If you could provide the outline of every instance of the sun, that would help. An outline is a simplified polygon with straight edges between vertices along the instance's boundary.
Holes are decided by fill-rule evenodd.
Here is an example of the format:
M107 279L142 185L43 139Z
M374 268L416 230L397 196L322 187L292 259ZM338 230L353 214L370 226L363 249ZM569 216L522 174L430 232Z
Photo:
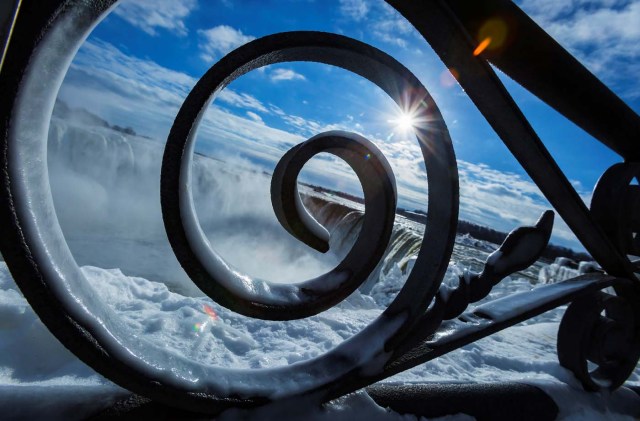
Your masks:
M416 124L416 119L412 114L403 112L401 112L396 119L389 120L390 123L394 124L396 128L403 132L407 132L412 129L413 129Z

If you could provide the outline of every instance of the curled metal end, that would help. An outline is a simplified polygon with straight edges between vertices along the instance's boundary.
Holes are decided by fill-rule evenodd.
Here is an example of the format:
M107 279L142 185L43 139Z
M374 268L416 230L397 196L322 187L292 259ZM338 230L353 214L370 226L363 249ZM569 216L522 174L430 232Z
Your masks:
M322 152L330 153L346 161L357 175L362 185L365 198L365 218L376 222L370 228L388 226L370 240L387 243L386 235L390 233L397 199L395 180L391 168L383 154L372 142L357 134L339 131L330 131L315 136L289 150L278 163L274 171L271 184L271 195L272 203L277 219L291 235L320 252L328 252L330 234L305 208L297 188L297 178L304 165L314 156ZM363 235L370 235L369 231Z
M511 232L506 238L500 247L488 257L485 267L481 275L482 277L497 278L501 279L517 271L525 269L531 265L541 256L549 241L553 227L554 217L554 212L550 210L546 210L541 216L534 226L519 227Z
M330 232L308 212L301 199L297 185L297 174L294 175L287 169L292 161L299 163L299 158L296 153L303 144L294 147L285 154L278 163L273 174L271 184L271 200L274 211L278 220L287 231L296 238L319 252L326 253L329 249ZM300 166L304 165L303 161Z
M562 319L558 333L557 349L560 364L571 371L582 384L585 389L591 391L614 390L623 384L633 371L640 356L640 333L637 314L630 302L623 297L611 295L600 291L579 297L569 306Z
M175 255L187 274L201 290L219 304L246 316L269 320L291 320L318 314L345 299L367 279L382 258L392 233L397 197L393 172L380 151L370 141L354 133L332 132L320 134L294 147L279 164L273 177L271 197L278 220L290 234L315 249L326 252L329 248L329 233L304 208L297 186L297 178L304 164L315 155L324 152L335 155L350 165L358 177L364 193L365 211L360 232L355 242L341 261L330 271L312 279L289 283L274 282L249 276L235 269L216 252L199 223L190 187L191 167L197 129L203 111L221 90L235 79L252 70L270 64L300 61L318 62L343 68L369 80L381 88L402 108L416 98L417 115L429 117L431 131L417 130L416 136L424 158L427 177L434 194L430 196L428 207L430 225L439 227L429 235L430 252L420 252L418 267L438 267L437 271L429 273L427 283L415 280L407 283L408 288L396 296L393 312L410 308L412 313L422 306L416 295L427 301L435 291L427 286L437 282L446 268L440 261L447 261L453 244L454 217L457 213L457 180L456 165L450 138L442 117L427 90L411 72L391 57L367 45L346 37L322 32L298 31L270 35L250 42L231 52L208 70L190 92L176 117L165 146L161 174L161 203L166 232ZM434 197L438 197L438 206L434 206Z
M432 308L427 314L428 324L433 331L438 327L442 320L449 320L457 317L462 314L470 303L481 300L489 294L492 288L508 275L531 266L541 255L549 241L554 221L554 212L549 210L543 213L535 225L516 228L508 235L499 249L489 256L483 270L480 274L467 271L460 277L458 285L455 289L450 289L445 285L441 285Z
M640 180L640 162L625 162L616 164L607 169L598 181L593 193L590 209L594 220L603 230L622 255L640 256L640 217L640 187L633 184L634 179Z

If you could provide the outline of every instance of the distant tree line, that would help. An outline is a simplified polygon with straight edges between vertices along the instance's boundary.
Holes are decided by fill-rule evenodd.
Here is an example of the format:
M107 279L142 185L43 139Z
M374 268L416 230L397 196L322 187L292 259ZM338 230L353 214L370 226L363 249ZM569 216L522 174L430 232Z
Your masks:
M457 234L467 234L476 239L486 241L499 245L503 242L508 234L494 229L467 221L458 220ZM582 261L590 261L594 259L585 252L578 252L569 248L552 244L548 244L545 250L542 254L542 258L553 261L558 257L565 257L577 262ZM352 201L358 203L363 204L364 200L360 197L318 186L302 183L318 192L329 193ZM427 219L425 212L418 210L410 211L402 208L398 208L397 213L413 221L426 225Z
M116 125L110 125L107 121L83 108L71 108L63 101L57 98L54 109L53 115L58 118L71 121L89 126L93 126L104 127L128 135L135 136L139 136L132 127L123 127Z
M346 193L332 190L322 187L301 182L304 185L312 189L317 192L327 193L335 195L346 199L359 204L364 204L364 200L363 198Z
M494 229L467 221L459 220L457 231L460 234L467 234L476 239L490 242L498 245L502 243L508 234ZM548 244L545 250L542 254L543 258L553 261L558 257L566 257L577 262L582 261L590 261L594 259L585 252L578 252L566 247L560 246L553 244ZM414 221L426 224L426 214L420 210L408 211L399 208L398 213Z
M128 135L136 136L137 134L133 128L129 127L121 127L117 125L114 125L110 127L111 129L116 131L121 132Z

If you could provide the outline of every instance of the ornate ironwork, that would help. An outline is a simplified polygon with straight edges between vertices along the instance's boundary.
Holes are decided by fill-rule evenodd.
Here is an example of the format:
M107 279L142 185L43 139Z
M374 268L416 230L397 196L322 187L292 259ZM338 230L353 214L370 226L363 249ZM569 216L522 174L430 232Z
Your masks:
M603 174L595 187L590 209L593 217L609 237L619 252L625 255L629 254L636 256L640 255L640 237L636 236L640 228L638 218L640 207L640 187L630 183L640 175L640 164L633 162L626 162L614 165Z
M324 230L306 216L295 189L295 178L302 165L315 154L326 150L344 158L356 172L363 185L366 209L362 233L346 258L332 271L324 276L297 285L269 284L234 275L208 246L206 238L199 229L189 190L180 186L188 185L194 131L197 118L215 93L236 78L257 67L287 61L315 61L341 67L363 76L381 88L404 110L415 104L416 119L430 120L429 129L417 127L417 139L426 165L430 191L428 208L429 228L425 234L424 243L429 245L429 252L420 251L414 270L417 275L410 275L403 289L387 311L390 316L406 312L411 315L419 314L432 298L439 279L444 275L453 246L458 204L457 166L447 129L434 101L416 77L397 61L381 51L355 40L339 35L316 32L289 32L268 36L251 42L232 52L218 62L201 78L185 101L172 127L165 151L162 174L162 205L166 228L175 253L194 282L219 303L231 309L250 316L275 319L287 319L315 314L343 300L365 280L381 258L390 237L395 211L395 181L388 164L371 143L354 134L329 133L319 135L296 147L284 156L275 172L272 193L276 214L285 227L290 227L303 219L306 233L294 232L315 246L323 240L314 233ZM282 300L268 302L253 291L270 290ZM404 335L412 322L404 320L397 334ZM365 160L368 153L374 160ZM291 212L290 200L296 212Z
M640 347L637 340L636 326L629 321L634 320L633 308L624 298L598 291L580 297L571 303L563 317L558 336L558 354L560 362L563 366L573 371L576 376L588 390L613 389L620 387L635 368L640 356ZM589 362L598 365L590 369Z
M539 188L606 273L587 275L485 304L465 313L468 304L484 297L500 279L535 262L548 242L554 214L547 211L535 226L516 229L488 260L481 274L466 273L453 291L440 285L452 251L458 212L458 181L455 157L446 126L426 88L404 66L378 49L341 35L313 32L293 32L270 35L242 46L219 61L201 78L179 111L167 143L162 168L161 199L165 225L174 252L193 281L216 302L242 314L265 319L287 320L316 314L343 300L365 280L383 254L392 229L396 197L394 177L384 157L371 142L357 135L343 132L321 133L288 151L277 166L272 182L272 202L280 223L295 237L321 251L327 250L328 233L306 211L297 191L297 177L302 165L319 152L330 152L346 160L358 175L364 189L366 210L363 232L346 258L330 273L292 286L276 285L233 273L208 245L194 214L188 180L194 133L203 109L229 82L256 67L287 61L313 61L335 65L365 77L383 89L402 108L419 103L418 114L429 112L431 131L415 130L423 154L429 186L428 226L418 258L401 292L378 319L356 336L317 359L274 370L230 370L200 366L197 373L188 375L181 358L153 350L160 360L151 362L144 357L150 345L134 338L112 336L117 323L106 310L88 311L99 298L93 297L62 236L51 201L45 162L47 129L58 88L77 49L88 32L116 4L115 0L23 1L0 73L0 128L0 219L3 230L0 247L13 277L43 322L66 347L103 375L126 388L177 407L203 412L216 412L232 406L257 406L275 399L311 398L323 402L370 384L558 306L572 302L561 324L558 341L560 363L571 369L589 390L619 387L634 368L640 353L640 285L627 253L637 253L637 187L628 185L638 174L640 118L509 0L428 0L387 0L417 29L449 68L457 69L459 83ZM492 70L489 61L624 158L626 162L607 171L596 188L591 210L587 208ZM499 55L474 53L478 23L499 12L518 23L519 35ZM279 387L294 378L300 388L284 393ZM256 292L262 288L274 291L268 298ZM589 372L587 359L600 366ZM599 292L613 286L615 295ZM605 103L609 113L597 112Z

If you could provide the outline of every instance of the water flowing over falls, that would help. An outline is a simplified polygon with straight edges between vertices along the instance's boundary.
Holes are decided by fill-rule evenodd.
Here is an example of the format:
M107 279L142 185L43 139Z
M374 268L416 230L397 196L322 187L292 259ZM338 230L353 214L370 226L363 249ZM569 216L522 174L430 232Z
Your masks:
M171 251L163 226L159 202L160 169L163 145L153 140L120 134L106 128L78 127L54 118L50 129L49 156L50 177L56 210L64 233L79 264L122 269L124 273L164 282L173 290L189 295L203 295L185 275ZM281 227L275 218L269 200L269 179L261 173L245 169L247 162L223 162L197 155L192 170L192 188L199 219L214 248L226 260L248 274L275 281L290 282L315 276L333 267L338 261L335 254L324 255L302 246Z
M328 229L331 234L330 243L331 250L338 255L344 255L352 246L356 240L361 228L363 220L363 211L354 209L349 206L313 196L306 196L305 204L318 221ZM406 275L411 268L409 263L417 256L422 240L422 232L412 229L401 223L395 223L390 241L383 257L369 277L359 289L360 293L377 296L371 292L375 290L375 286L397 266L402 275ZM379 304L387 304L398 290L393 291L386 291L385 298Z
M57 214L70 247L79 264L108 268L119 268L123 273L165 283L171 291L190 296L203 296L184 273L171 250L164 231L159 203L160 168L164 144L144 137L129 135L104 127L89 126L54 118L50 126L48 158L52 191ZM192 190L199 220L214 249L231 264L249 275L277 282L295 282L314 277L334 267L349 251L360 232L364 210L362 205L306 186L300 185L306 207L331 233L329 252L322 255L299 242L285 231L276 220L270 202L269 189L270 178L247 161L232 157L222 160L196 154L192 170ZM384 256L366 282L359 288L359 292L372 297L379 306L386 306L400 288L420 248L424 226L396 214L396 223ZM450 273L445 282L457 282L456 274L464 267L480 271L486 257L497 246L462 235L456 242ZM537 283L541 262L519 275L531 283Z
M124 273L164 282L174 291L193 296L202 295L181 270L166 241L159 203L159 187L162 144L149 139L122 134L106 128L79 126L54 118L50 128L48 161L55 206L64 233L79 264L121 269ZM302 190L308 210L331 232L330 252L323 255L303 245L284 231L275 218L269 200L269 178L254 168L246 168L249 162L224 162L196 154L192 172L192 188L200 222L214 249L233 265L250 275L280 282L300 281L318 275L336 265L347 253L359 234L363 215L357 204L337 198L322 197L308 188ZM398 264L403 273L420 247L421 233L397 223L385 256L360 290L369 294L377 282Z
M125 274L165 283L170 291L193 297L204 296L182 270L170 247L164 231L159 203L160 168L164 144L147 138L125 134L105 127L88 126L76 122L54 118L50 127L48 158L52 191L57 214L70 247L79 264L120 270ZM305 206L331 233L329 253L322 254L302 244L286 232L275 218L270 201L270 178L249 162L236 157L212 158L196 154L192 169L192 190L200 223L214 249L230 264L248 275L276 282L297 282L317 276L335 266L351 248L362 228L363 205L305 185L300 186ZM396 222L384 256L357 293L381 308L385 308L401 288L421 245L424 226L396 214ZM479 271L488 255L497 246L466 236L459 236L444 283L456 283L463 268ZM538 282L538 274L543 263L537 264L516 276L530 286Z

